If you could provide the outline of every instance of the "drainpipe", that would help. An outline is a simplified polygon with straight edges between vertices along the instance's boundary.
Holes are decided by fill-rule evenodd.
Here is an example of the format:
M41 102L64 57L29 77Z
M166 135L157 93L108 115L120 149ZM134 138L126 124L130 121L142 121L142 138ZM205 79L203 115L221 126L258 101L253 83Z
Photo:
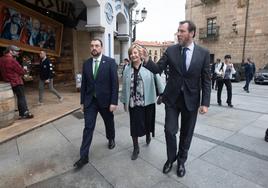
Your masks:
M136 6L135 3L133 3L129 5L129 26L130 30L129 28L129 33L131 44L132 42L132 32L133 34L132 28L133 30L132 25L132 11L135 7Z
M247 0L246 10L245 25L244 35L243 46L242 57L242 61L240 62L243 62L245 58L245 49L246 45L247 33L248 21L249 7L249 0Z

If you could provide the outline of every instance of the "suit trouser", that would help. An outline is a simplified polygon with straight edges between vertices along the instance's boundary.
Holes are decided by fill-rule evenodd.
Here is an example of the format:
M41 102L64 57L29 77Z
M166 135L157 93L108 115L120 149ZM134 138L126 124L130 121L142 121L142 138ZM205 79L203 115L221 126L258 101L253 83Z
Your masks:
M177 157L178 163L183 164L187 159L188 153L193 135L196 122L198 109L197 109L193 111L188 111L185 105L184 99L185 98L180 96L178 99L176 106L165 106L166 115L165 120L165 134L167 150L167 156L169 161L172 162L176 160ZM179 147L178 156L177 153L177 140L176 135L178 131L178 120L180 113L181 115L181 121L180 136Z
M249 90L249 86L251 79L252 81L252 76L248 75L250 76L246 76L246 82L244 88L245 90Z
M13 87L12 88L12 89L15 94L17 98L17 103L19 114L19 116L23 116L26 114L24 113L28 111L27 102L25 96L24 89L23 85L18 85Z
M109 107L105 108L100 108L98 104L97 99L93 97L92 101L89 107L85 108L84 110L85 126L83 132L83 138L82 143L80 149L80 156L81 158L86 157L88 157L89 149L92 141L94 129L95 129L97 115L99 111L101 116L104 121L106 133L106 138L109 139L114 139L115 137L114 118L114 113L109 111Z
M40 78L39 83L39 101L40 103L43 102L43 96L45 84L45 80L41 80ZM49 85L48 83L49 87L49 91L58 97L59 100L61 97L57 90L53 87L53 79L49 79Z
M224 79L222 80L218 80L218 84L217 97L217 101L218 103L222 103L221 98L222 89L224 84L225 84L227 91L227 104L232 104L232 87L231 80L229 79Z

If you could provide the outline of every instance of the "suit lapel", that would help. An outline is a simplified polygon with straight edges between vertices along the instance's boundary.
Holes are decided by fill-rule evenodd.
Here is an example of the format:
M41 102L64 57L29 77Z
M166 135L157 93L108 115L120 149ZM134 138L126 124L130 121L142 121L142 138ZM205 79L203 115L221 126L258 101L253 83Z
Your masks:
M88 70L87 68L89 75L89 76L92 80L93 78L93 71L92 66L93 62L93 58L91 58L87 61L89 62L88 65Z
M176 57L176 62L175 67L178 72L181 73L183 72L182 59L181 51L182 47L180 45L176 45L178 46L174 49L176 50L175 54L177 54Z

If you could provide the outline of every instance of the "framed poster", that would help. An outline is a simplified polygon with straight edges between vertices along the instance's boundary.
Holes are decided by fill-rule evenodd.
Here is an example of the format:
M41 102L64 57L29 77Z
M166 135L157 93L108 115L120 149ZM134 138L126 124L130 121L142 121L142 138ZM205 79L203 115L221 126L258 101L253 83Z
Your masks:
M7 0L0 0L0 46L16 45L25 51L33 52L38 53L42 50L45 50L49 55L60 56L61 48L63 26L62 24L33 10L28 8L13 1Z

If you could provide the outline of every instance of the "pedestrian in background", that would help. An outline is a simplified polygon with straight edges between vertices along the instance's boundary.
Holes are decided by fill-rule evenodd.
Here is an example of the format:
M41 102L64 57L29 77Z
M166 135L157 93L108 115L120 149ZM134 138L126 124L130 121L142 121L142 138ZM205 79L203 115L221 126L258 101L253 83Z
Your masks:
M217 100L218 105L221 106L222 106L221 94L222 92L223 85L225 85L227 90L227 99L226 103L227 103L229 107L233 107L232 100L232 84L231 82L232 74L235 74L236 72L232 63L231 62L231 55L225 55L224 59L224 63L216 68L215 71L217 75L222 77L223 78L218 77L217 82L218 80Z
M212 77L211 75L212 85L212 89L216 88L215 89L216 91L218 86L217 81L217 73L215 71L216 67L218 67L221 63L221 59L216 59L216 62L213 63L211 67L211 73ZM214 86L215 84L215 88Z
M122 75L123 78L123 73L125 69L129 64L130 62L128 58L125 58L123 62Z
M245 86L243 88L248 94L249 92L249 85L251 80L252 80L256 70L255 65L255 63L250 59L252 58L248 57L246 62L244 64L245 73L246 81Z
M17 98L17 103L20 119L30 118L34 117L32 113L30 112L28 108L24 90L24 84L22 78L22 77L26 72L15 58L16 57L18 56L20 49L16 46L12 45L7 47L4 53L4 56L0 58L0 73L3 80L10 83L13 91L15 95Z
M64 101L63 100L63 98L55 88L54 89L53 82L53 66L50 60L47 58L46 53L45 51L40 51L40 55L39 53L41 59L40 66L40 71L39 88L39 97L38 104L41 105L43 104L43 96L45 85L46 84L48 84L49 88L49 91L55 95L56 95L60 102Z
M123 74L123 83L122 90L121 101L124 105L125 111L129 111L130 121L130 133L132 138L133 144L133 152L131 158L132 160L136 160L138 156L139 152L139 148L138 137L146 136L146 143L149 144L151 140L150 133L154 136L155 114L156 89L160 89L157 92L162 93L164 89L161 83L161 79L159 75L155 75L145 68L143 67L143 63L142 59L143 55L145 49L138 45L134 44L129 48L128 52L130 60L130 66L127 66Z
M177 34L178 40L178 44L168 47L164 54L156 64L148 62L145 67L154 73L160 73L166 69L167 65L169 65L169 78L163 94L163 102L165 105L166 118L165 116L165 134L167 150L167 160L163 168L163 173L168 173L171 171L173 163L177 160L177 176L182 177L186 174L185 165L188 156L188 152L190 147L198 113L205 114L208 110L210 102L211 85L210 64L210 54L208 50L194 43L193 38L195 37L196 27L192 21L187 20L180 22ZM180 133L179 150L177 154L177 140L176 135L178 131L178 119L180 114L181 116L181 122Z
M92 140L97 118L99 112L104 122L106 133L106 137L108 140L108 148L112 150L115 146L114 137L115 139L114 115L113 112L116 110L118 102L118 84L117 65L115 60L102 54L103 46L103 42L99 39L92 39L90 43L90 50L92 57L87 60L83 65L82 73L81 96L81 108L84 113L85 125L83 132L83 136L82 143L80 149L80 158L76 163L75 161L74 167L79 168L83 167L84 165L88 163L88 156L90 147Z

